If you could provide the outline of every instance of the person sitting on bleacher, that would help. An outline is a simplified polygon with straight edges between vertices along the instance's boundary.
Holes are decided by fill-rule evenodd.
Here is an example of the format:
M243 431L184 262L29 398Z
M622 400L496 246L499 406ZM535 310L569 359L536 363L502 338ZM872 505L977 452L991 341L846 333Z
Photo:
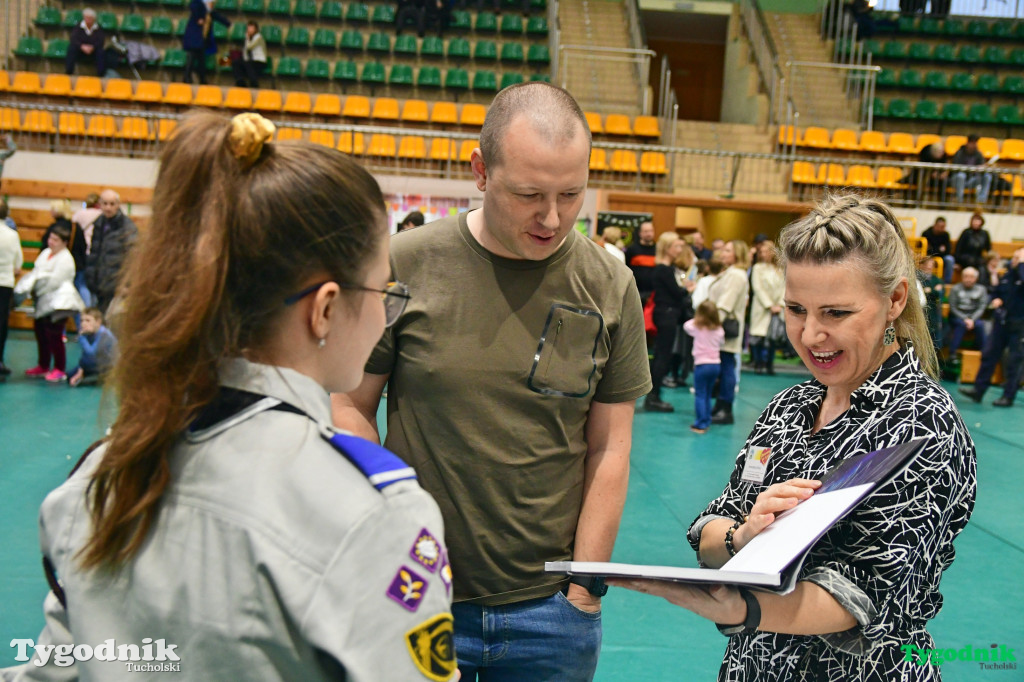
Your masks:
M401 35L403 28L409 23L414 23L419 37L424 37L426 24L426 0L399 0L398 7L395 18L395 23L396 35Z
M259 79L267 65L267 46L264 37L260 34L257 22L249 21L246 28L246 34L244 47L238 58L232 60L232 69L237 87L246 87L259 88Z
M988 252L993 248L989 233L983 229L985 221L983 216L977 212L971 215L969 227L962 232L957 241L955 257L956 261L962 268L973 267L980 270L984 266Z
M936 257L942 259L943 263L942 281L947 284L951 283L955 264L955 259L952 254L953 250L949 233L946 229L946 221L944 217L938 216L932 226L928 228L922 233L922 237L927 241L927 256L932 258Z
M105 62L104 45L106 37L102 28L98 25L96 12L90 8L86 8L82 14L83 18L81 23L72 30L65 63L65 72L69 75L74 73L76 63L82 58L94 58L98 76L103 77L106 71Z
M216 21L226 26L230 26L230 21L221 13L214 11L215 0L190 0L190 14L182 40L184 49L188 54L184 74L184 83L191 83L193 71L197 73L200 84L206 84L206 56L216 54L217 48L214 32L208 22Z
M983 204L987 201L993 178L992 174L983 172L971 172L969 176L966 171L956 171L953 175L953 181L956 192L956 202L963 203L965 188L977 186L977 201ZM952 159L952 165L982 166L986 163L984 157L978 148L978 137L975 133L967 137L967 142L955 153Z
M1002 257L997 253L994 252L989 254L985 264L985 277L982 282L989 294L993 294L998 287L1004 270L1004 265Z
M949 362L955 362L957 351L967 331L973 331L976 349L983 350L985 343L985 328L981 318L988 306L989 296L985 287L978 284L979 272L973 266L964 269L961 275L961 282L952 287L948 295L950 332L948 350Z

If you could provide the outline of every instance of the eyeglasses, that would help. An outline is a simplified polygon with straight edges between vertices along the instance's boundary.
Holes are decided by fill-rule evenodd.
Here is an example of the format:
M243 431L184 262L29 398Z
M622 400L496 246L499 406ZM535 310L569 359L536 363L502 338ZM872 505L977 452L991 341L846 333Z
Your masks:
M335 280L326 280L310 286L284 299L284 305L289 306L294 304L303 298L317 291L326 284L333 282L343 289L356 290L381 294L385 309L385 327L391 327L403 313L411 296L407 287L404 283L397 281L389 282L386 288L382 290L375 289L352 284L342 283Z

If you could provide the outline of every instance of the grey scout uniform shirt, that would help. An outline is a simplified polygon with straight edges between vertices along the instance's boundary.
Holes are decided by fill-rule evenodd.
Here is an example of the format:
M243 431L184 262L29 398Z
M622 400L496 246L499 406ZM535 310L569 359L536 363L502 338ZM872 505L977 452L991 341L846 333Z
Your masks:
M68 608L65 612L51 592L47 602L47 627L37 641L99 645L112 638L119 644L142 645L144 637L164 641L180 659L174 680L301 680L342 679L365 682L449 679L455 668L450 609L450 573L443 544L442 518L435 503L415 480L397 481L378 491L355 465L320 436L331 420L329 396L315 381L291 370L232 359L222 367L222 385L268 396L302 409L310 417L255 405L209 428L183 437L170 454L172 481L165 494L157 522L135 559L113 578L77 569L73 558L89 537L90 523L84 503L89 477L103 451L93 452L78 472L45 499L40 520L41 549L53 561L66 593ZM123 662L88 661L69 668L56 668L52 661L43 668L30 664L0 674L4 680L65 679L140 680Z

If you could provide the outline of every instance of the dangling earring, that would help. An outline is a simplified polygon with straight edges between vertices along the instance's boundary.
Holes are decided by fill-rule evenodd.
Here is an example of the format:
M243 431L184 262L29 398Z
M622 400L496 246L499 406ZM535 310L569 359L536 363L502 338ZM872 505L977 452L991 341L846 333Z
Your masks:
M888 327L885 329L883 339L883 345L888 346L894 344L896 341L896 331L892 322L890 322Z
M324 348L326 343L326 339L321 337L318 341L318 345L317 343L319 349L323 349Z

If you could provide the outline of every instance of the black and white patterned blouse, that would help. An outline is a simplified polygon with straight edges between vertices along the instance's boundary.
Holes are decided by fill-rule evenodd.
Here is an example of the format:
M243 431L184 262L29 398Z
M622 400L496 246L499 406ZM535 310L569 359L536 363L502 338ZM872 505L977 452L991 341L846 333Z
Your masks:
M953 539L964 529L974 506L977 482L975 446L949 394L922 371L908 342L851 395L851 408L815 434L812 430L827 389L814 379L779 393L758 419L741 452L727 488L690 527L688 540L698 550L701 528L716 517L738 519L751 510L758 494L772 484L795 478L818 478L844 458L921 438L928 440L924 451L900 476L882 487L833 528L812 548L799 578L820 585L853 615L860 625L846 632L816 636L799 636L762 632L731 636L718 679L724 681L791 682L796 680L882 682L940 680L939 667L906 662L900 645L911 644L924 649L936 648L925 624L939 612L943 599L938 590L941 574L954 560ZM746 447L771 447L763 484L741 481Z

